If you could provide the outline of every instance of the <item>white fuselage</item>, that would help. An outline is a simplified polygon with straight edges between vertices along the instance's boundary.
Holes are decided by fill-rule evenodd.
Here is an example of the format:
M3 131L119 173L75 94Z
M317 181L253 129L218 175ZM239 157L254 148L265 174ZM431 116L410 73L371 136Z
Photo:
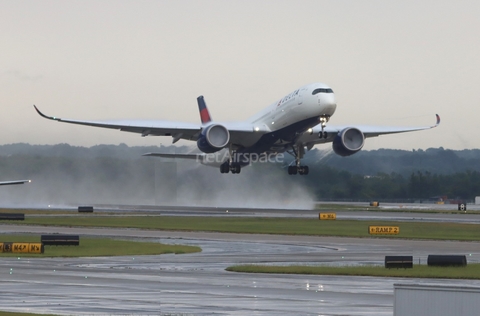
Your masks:
M329 117L334 114L336 107L335 97L333 92L323 92L312 94L316 89L322 89L325 91L332 91L327 85L320 83L314 83L302 87L294 91L272 104L262 111L247 120L256 126L264 127L273 132L287 127L293 124L312 118L324 116ZM307 129L320 123L319 119L315 124L309 123Z
M334 94L331 88L322 83L314 83L299 88L278 100L246 121L249 125L253 126L253 130L267 131L267 134L263 133L246 135L237 139L234 149L243 152L266 153L278 153L283 152L292 146L299 137L307 130L319 124L321 117L328 118L333 115L336 109L336 103ZM226 151L222 151L215 154L224 157L223 161L229 158ZM211 165L219 165L205 160L202 164ZM236 122L241 125L246 122ZM214 159L218 162L220 159Z

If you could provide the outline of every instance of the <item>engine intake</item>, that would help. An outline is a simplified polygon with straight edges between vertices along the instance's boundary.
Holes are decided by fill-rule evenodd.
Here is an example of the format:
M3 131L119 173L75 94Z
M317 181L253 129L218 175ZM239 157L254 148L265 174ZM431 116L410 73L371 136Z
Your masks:
M218 151L222 149L228 145L230 139L230 135L228 129L222 125L216 124L212 124L204 129L199 137L197 141L197 146L202 152L207 153L213 153Z
M343 157L352 155L361 150L364 145L365 138L363 133L359 129L350 127L344 129L339 133L338 133L333 141L332 146L335 153Z

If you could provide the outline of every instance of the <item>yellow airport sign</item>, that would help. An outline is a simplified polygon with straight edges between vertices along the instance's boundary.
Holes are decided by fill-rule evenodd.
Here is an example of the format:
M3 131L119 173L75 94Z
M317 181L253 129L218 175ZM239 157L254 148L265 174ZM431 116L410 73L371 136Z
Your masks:
M319 213L319 219L322 220L335 220L336 218L336 213Z
M29 243L29 247L28 252L31 253L35 253L39 254L44 253L44 247L42 243Z
M12 252L17 253L28 253L29 251L29 243L12 243Z
M400 230L399 226L369 226L369 234L374 235L395 235L399 234Z
M35 253L39 254L44 253L44 247L42 243L24 243L4 242L0 242L0 252L9 253Z

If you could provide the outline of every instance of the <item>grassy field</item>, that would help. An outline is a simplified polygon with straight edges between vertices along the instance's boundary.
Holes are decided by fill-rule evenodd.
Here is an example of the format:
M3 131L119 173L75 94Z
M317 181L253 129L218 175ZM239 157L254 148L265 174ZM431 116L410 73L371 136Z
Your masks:
M382 266L349 266L343 267L321 266L273 266L251 265L245 265L233 266L226 269L227 271L253 273L266 273L289 274L324 275L364 276L393 277L416 278L433 278L456 279L480 279L480 264L470 264L465 267L430 267L426 265L414 265L414 269L387 269Z
M135 241L104 238L94 238L80 237L80 246L45 246L44 254L3 253L0 253L0 257L77 257L110 256L137 255L155 255L171 253L178 254L198 252L202 251L199 247L180 245L169 245L151 242L141 242ZM0 235L0 242L40 242L40 236L26 235Z
M381 205L377 207L365 205L346 204L328 203L319 203L315 205L315 210L322 211L353 211L351 212L360 211L385 212L416 213L431 213L452 214L456 214L461 215L466 213L458 211L457 204L450 204L445 207L447 208L440 208L432 204L421 204L409 205L408 203L404 205L400 204L396 204L395 206L390 206L380 203ZM472 210L466 212L471 215L480 215L480 211L470 211Z
M476 241L480 240L480 230L478 225L472 224L447 223L409 222L367 221L343 220L321 221L315 218L310 219L296 218L258 218L236 217L195 217L153 216L117 216L82 216L28 217L23 221L10 222L1 220L0 223L27 224L31 225L109 227L114 227L182 231L202 231L236 233L282 234L291 235L335 236L356 237L370 237L368 230L368 225L391 226L400 226L400 234L388 237L390 238L426 239L449 240L469 240Z

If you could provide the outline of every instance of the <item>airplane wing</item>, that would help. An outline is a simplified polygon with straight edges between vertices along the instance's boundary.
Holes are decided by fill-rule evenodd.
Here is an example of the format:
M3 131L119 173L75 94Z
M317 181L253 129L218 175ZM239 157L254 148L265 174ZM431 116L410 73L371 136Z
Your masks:
M305 132L302 136L299 141L304 143L310 145L325 143L333 141L336 135L346 128L355 128L361 131L365 138L375 137L383 135L410 132L424 130L433 128L437 127L440 123L440 116L436 113L436 123L430 126L410 127L379 126L358 125L340 126L332 126L328 125L324 130L327 134L327 138L319 138L318 135L321 131L321 126L317 126L313 128L311 132Z
M34 104L35 109L39 115L47 119L54 120L60 122L89 126L106 128L129 132L138 133L144 136L172 136L175 142L181 139L196 140L202 129L200 125L182 122L162 121L149 121L141 120L143 121L128 120L106 121L87 121L66 119L62 119L58 117L44 115Z
M29 183L32 181L30 180L16 180L14 181L6 181L0 182L0 185L15 185L20 184Z
M437 127L440 123L440 116L436 113L436 122L433 126L413 127L398 127L376 126L353 126L362 131L366 138L389 134L417 131L429 129Z
M44 114L34 105L34 107L38 114L44 118L60 122L97 127L113 129L127 132L138 133L142 136L171 136L174 144L181 139L196 141L201 133L204 125L181 122L150 120L128 120L106 121L89 121L65 119L53 116L48 116ZM248 135L254 132L259 137L264 133L269 131L263 128L260 130L249 124L245 124L237 122L231 122L229 123L222 123L230 132L231 143L243 143L245 139L250 140Z

